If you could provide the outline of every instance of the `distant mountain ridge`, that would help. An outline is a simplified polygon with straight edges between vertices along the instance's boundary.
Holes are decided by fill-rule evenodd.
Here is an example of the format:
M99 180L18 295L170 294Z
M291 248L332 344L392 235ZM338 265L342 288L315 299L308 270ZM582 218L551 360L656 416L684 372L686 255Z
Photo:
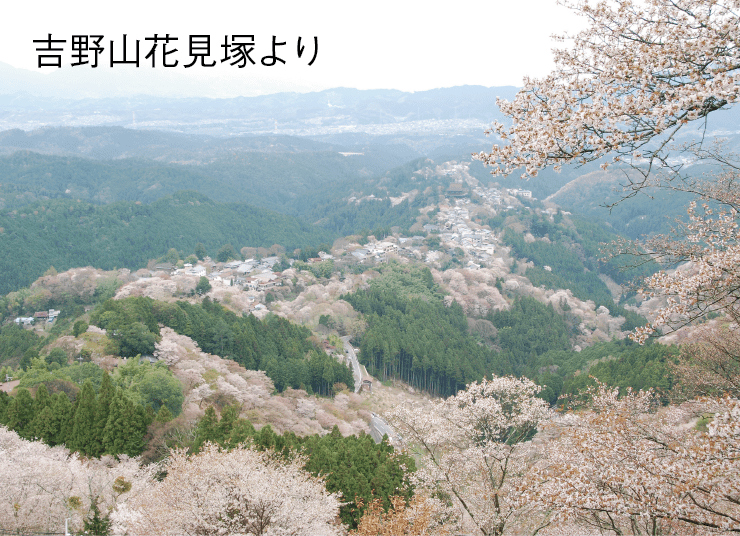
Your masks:
M338 88L306 93L286 92L264 95L227 98L204 98L204 92L193 91L188 96L167 94L164 78L153 84L138 85L118 80L101 90L90 91L91 85L78 80L61 79L56 73L46 75L18 69L0 63L0 111L0 131L15 128L28 130L46 126L125 126L131 128L175 131L224 136L251 134L282 134L312 136L325 136L338 134L384 136L401 132L417 134L474 132L479 139L483 139L483 129L494 119L504 120L496 106L496 97L511 99L518 90L514 87L459 86L411 93L397 90L365 90ZM100 80L109 75L100 74Z
M243 96L225 98L209 96L209 92L203 87L188 88L186 83L166 72L100 70L96 72L63 69L49 74L22 69L0 62L0 106L16 110L36 109L41 103L47 109L112 109L114 105L123 110L135 107L179 107L206 106L203 112L212 113L219 109L226 115L229 110L240 114L245 110L260 111L278 120L313 112L318 109L336 116L352 114L355 121L365 116L365 122L396 122L400 120L474 118L488 119L491 110L481 110L481 105L495 107L496 96L511 99L519 88L511 86L489 87L467 85L413 92L389 89L359 89L340 87L317 91L293 92L276 92L249 96L247 87ZM175 83L177 87L168 87L167 83Z

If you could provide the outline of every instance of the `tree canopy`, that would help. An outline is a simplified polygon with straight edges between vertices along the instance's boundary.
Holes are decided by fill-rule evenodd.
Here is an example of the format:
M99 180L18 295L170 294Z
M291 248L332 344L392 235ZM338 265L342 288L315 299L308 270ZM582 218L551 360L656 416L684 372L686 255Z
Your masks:
M543 79L527 79L512 102L498 101L501 111L514 121L509 126L496 122L490 132L498 134L508 145L495 145L489 153L481 152L475 156L493 167L493 173L509 173L522 166L531 177L547 166L559 167L569 162L586 163L613 153L614 160L637 164L648 161L635 187L644 185L653 165L676 170L681 167L668 161L668 149L677 132L693 120L700 119L740 100L740 46L740 3L736 0L650 0L638 3L627 0L613 0L594 4L587 1L565 4L587 20L587 27L572 38L572 47L555 50L555 70Z

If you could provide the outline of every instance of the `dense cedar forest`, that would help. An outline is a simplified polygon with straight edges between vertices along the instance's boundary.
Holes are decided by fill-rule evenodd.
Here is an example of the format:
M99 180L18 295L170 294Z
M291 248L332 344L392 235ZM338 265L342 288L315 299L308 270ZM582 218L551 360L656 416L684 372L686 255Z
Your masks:
M467 336L467 320L458 303L446 308L428 268L390 265L382 269L381 276L372 280L369 288L341 297L363 314L368 326L360 341L360 361L368 368L368 372L383 379L399 378L417 388L444 395L454 393L467 383L481 377L488 371L499 368L497 356L488 349L477 345L474 339Z
M310 340L311 333L309 329L272 314L262 321L251 315L239 316L207 298L200 304L195 305L185 302L170 303L160 302L147 298L127 298L122 300L107 300L91 314L91 323L116 333L120 355L154 352L154 339L159 336L159 324L172 328L178 333L192 338L203 351L235 361L249 370L263 370L273 382L277 391L281 392L288 387L305 389L309 392L327 396L333 394L334 384L341 383L353 390L354 380L348 367L327 354Z
M348 159L335 151L302 151L295 152L246 151L217 153L201 160L193 153L180 159L194 165L170 164L143 158L128 158L113 160L93 160L78 157L45 155L26 151L21 151L0 158L0 190L7 208L14 208L33 199L63 197L81 198L101 203L120 201L138 201L149 203L180 190L196 190L219 202L241 202L286 213L295 213L303 198L325 183L347 182L379 173L401 162L387 154ZM156 145L151 156L158 157ZM274 188L276 182L281 183L281 188Z
M508 311L490 311L485 318L497 333L485 340L470 331L467 318L456 302L446 307L427 269L389 265L381 270L382 276L373 279L369 288L342 297L364 315L368 328L359 340L360 359L370 373L384 379L400 379L417 388L445 396L455 393L466 384L493 375L511 374L529 377L544 387L542 397L554 405L561 393L572 393L576 388L594 384L587 374L578 376L590 363L602 360L591 368L590 374L610 385L667 389L672 383L664 361L672 355L668 348L656 343L645 349L628 341L601 342L580 352L572 351L569 339L573 327L571 319L531 297L517 298Z
M582 247L585 255L592 262L586 262L585 266L590 270L596 270L608 276L621 285L629 287L632 283L652 274L660 267L653 261L648 259L636 259L630 256L610 257L608 245L618 240L620 235L608 229L604 222L593 217L581 216L570 216L575 230L574 241Z
M623 341L613 341L608 343L600 343L582 350L583 368L588 368L588 374L571 375L567 377L562 389L562 394L573 395L587 387L595 385L594 378L607 385L636 390L656 389L659 393L667 393L674 385L673 378L669 364L678 352L676 347L655 343L643 346ZM589 368L585 364L594 362Z
M446 307L427 269L391 266L384 269L382 275L372 281L369 288L343 297L358 311L363 314L368 326L360 341L360 359L370 373L384 379L395 378L405 381L417 388L445 396L455 393L469 383L491 374L508 374L514 372L511 358L479 343L477 339L468 333L468 321L457 302ZM537 344L537 341L524 341L524 336L515 342L505 335L504 341L516 352L516 344ZM549 333L543 331L544 345L549 342ZM523 335L532 336L534 331L528 328ZM567 335L564 342L567 348Z
M668 233L675 224L677 219L685 221L687 216L686 209L693 196L686 193L664 191L651 196L639 195L630 199L628 203L619 203L608 209L604 207L619 202L622 178L617 172L607 177L600 177L601 180L589 181L588 175L553 196L552 200L566 210L581 216L607 222L611 231L632 239L640 239L645 236L657 233ZM711 169L698 163L691 172L698 177ZM617 170L630 173L626 166Z
M568 338L569 330L562 316L556 312L551 304L545 305L530 297L517 298L509 310L490 312L487 317L497 329L498 344L502 349L502 354L511 367L514 374L518 376L525 375L531 375L530 364L535 357L554 350L570 350L571 346Z
M25 353L38 347L44 340L34 333L14 324L5 324L0 329L0 363L7 363L11 362L19 363Z
M476 344L475 340L467 335L467 320L460 306L455 304L447 308L440 300L426 301L419 297L415 298L400 296L389 291L374 289L355 293L344 298L357 310L364 314L369 327L360 340L360 359L370 373L383 379L398 378L417 388L444 396L454 394L468 383L494 371L506 373L496 352Z
M135 457L144 451L146 430L155 418L165 422L180 413L183 400L182 388L179 381L163 366L154 366L131 359L110 375L92 363L67 365L65 355L63 367L56 361L49 371L37 363L25 373L16 397L10 397L4 392L0 393L0 423L15 431L22 437L29 439L38 438L50 445L64 445L87 456L115 455L124 454ZM35 398L28 390L35 389Z
M526 242L523 235L506 228L503 239L506 245L510 246L518 258L526 259L534 263L534 267L528 269L525 275L536 286L543 284L549 288L569 288L575 296L581 299L592 299L597 303L602 304L611 303L611 294L606 286L599 278L595 271L588 270L576 252L568 248L561 242L549 242L540 241ZM552 272L545 272L544 266L552 267Z
M395 225L408 227L422 202L422 197L413 208L406 202L392 207L386 190L374 188L363 195L374 193L378 199L368 202L348 204L347 199L355 192L362 192L371 186L365 183L368 175L383 172L389 164L398 162L395 158L385 161L382 155L372 156L359 160L342 156L336 152L321 151L281 152L243 152L213 158L195 165L166 164L145 159L133 159L98 161L75 157L44 155L22 151L0 158L0 209L6 212L16 210L27 212L35 210L38 203L47 204L54 200L79 200L97 204L108 204L123 201L150 204L184 190L196 191L219 203L238 203L296 217L338 236L350 234L365 228ZM398 167L395 173L404 176L416 169L415 162ZM289 243L301 242L300 237L287 235ZM274 188L276 181L280 181L281 188ZM267 211L254 211L263 214Z

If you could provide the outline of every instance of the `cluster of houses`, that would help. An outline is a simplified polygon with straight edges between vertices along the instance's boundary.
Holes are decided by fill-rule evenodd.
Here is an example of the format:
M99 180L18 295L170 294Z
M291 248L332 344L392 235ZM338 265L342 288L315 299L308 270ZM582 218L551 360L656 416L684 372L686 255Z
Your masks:
M447 210L440 210L437 217L442 223L442 229L439 235L441 243L450 248L460 248L468 255L479 262L486 263L490 261L494 255L497 238L491 230L480 227L475 228L471 227L469 211L464 204L456 203L456 205ZM471 259L468 263L468 267L473 269L480 268L480 264Z
M399 246L394 241L388 240L386 241L368 243L362 248L356 249L350 254L361 262L365 262L371 259L380 262L386 260L389 253L395 254L399 253ZM422 240L425 237L417 237ZM390 237L394 240L397 239Z
M426 250L422 249L425 236L416 235L411 237L388 237L386 241L380 242L368 243L365 247L356 249L351 252L351 255L361 263L372 262L385 262L388 258L388 254L395 254L424 261L429 263L438 261L442 257L443 252L432 250ZM452 249L448 252L453 253L457 244L448 244L447 247ZM443 242L446 234L441 234L440 237ZM433 226L436 230L439 227Z
M207 277L212 286L241 286L247 291L263 292L282 284L286 277L280 272L273 272L274 266L280 261L276 255L259 260L249 259L242 261L232 261L221 264L214 262L208 257L196 265L185 263L182 268L176 268L168 263L161 263L156 265L153 271L167 271L173 275L186 275L198 277ZM257 303L257 298L253 297L255 310L265 306Z
M250 277L240 278L236 277L235 284L243 286L245 289L262 292L270 289L276 286L282 285L285 277L281 272L263 272Z
M376 262L386 262L390 253L430 262L436 262L443 256L443 251L429 250L425 252L422 248L425 237L421 236L390 238L384 241L368 243L364 247L353 250L351 254L359 263ZM454 254L455 248L460 248L480 262L487 262L491 260L495 251L496 236L488 229L473 230L466 223L461 223L439 234L441 244L449 253ZM470 268L480 268L480 265L470 260L468 264Z
M501 191L495 188L490 188L476 187L473 191L483 202L493 207L496 207L502 205L502 195Z
M507 189L508 193L513 196L516 196L528 198L532 198L532 192L528 190L520 189Z
M473 269L479 268L493 259L499 238L490 230L471 222L470 214L471 200L466 198L468 192L463 182L452 182L445 193L451 198L449 207L441 207L434 221L423 225L425 232L438 234L443 251L422 250L425 236L399 237L388 237L385 241L369 243L363 247L352 251L351 255L361 262L384 262L389 252L418 259L430 263L440 261L445 251L453 256L461 248L468 258L467 267ZM485 205L492 209L514 209L512 205L504 206L507 197L512 196L532 198L531 191L519 189L500 190L496 188L474 187L473 191Z
M467 195L467 190L462 182L452 182L449 186L445 192L445 196L457 197L461 197Z
M280 272L274 272L274 266L280 261L276 255L259 260L249 259L242 261L233 261L225 263L220 271L214 266L208 276L212 284L240 286L247 290L263 292L281 284L286 277Z
M334 260L335 258L334 256L323 251L318 252L318 257L312 258L307 258L307 264L313 264L321 262L330 260ZM291 267L294 261L290 260Z
M48 311L41 311L35 312L33 316L29 317L18 317L15 319L15 323L21 325L30 325L42 322L49 324L53 323L59 315L61 311L53 309L49 309Z
M363 247L352 250L350 254L361 263L386 261L390 253L419 259L429 263L440 261L445 251L454 255L457 248L461 248L471 259L466 265L473 269L480 268L482 263L490 262L495 252L497 239L493 232L475 224L470 221L469 199L455 199L453 205L446 209L441 208L436 217L436 221L425 224L423 228L428 233L438 234L443 251L423 250L425 236L418 235L409 237L389 237L382 241L370 242ZM484 199L500 204L502 195L495 189L475 188L485 195Z

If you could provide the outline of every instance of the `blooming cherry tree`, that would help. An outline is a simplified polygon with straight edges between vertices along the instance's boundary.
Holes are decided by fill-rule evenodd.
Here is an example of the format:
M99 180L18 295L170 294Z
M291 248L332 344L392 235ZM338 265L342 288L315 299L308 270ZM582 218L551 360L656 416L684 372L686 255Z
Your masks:
M271 535L332 535L341 533L341 526L336 523L340 504L336 495L327 492L322 481L302 470L305 460L299 456L287 463L271 452L259 452L246 445L240 445L227 452L212 444L206 444L197 455L188 456L185 450L173 451L166 465L167 476L117 514L131 535L215 535L230 534Z
M404 443L421 460L413 477L418 487L432 493L440 493L451 500L457 513L484 535L502 535L511 524L520 529L532 525L533 533L547 521L533 512L524 494L529 471L539 455L531 440L539 425L552 417L551 411L544 401L536 397L539 387L529 380L509 377L495 378L473 383L454 396L422 405L403 405L387 415L388 420L402 436Z
M113 514L119 506L140 493L150 484L153 468L141 468L137 460L122 456L119 461L107 456L99 460L84 460L60 446L52 448L41 442L26 441L5 427L0 427L0 531L24 533L38 532L49 533L58 533L65 527L65 519L71 518L70 530L81 530L83 518L89 517L92 504L96 504L102 516L107 517Z
M737 324L740 320L740 239L737 220L740 207L740 191L737 186L738 172L729 171L712 181L694 181L692 188L704 201L700 210L694 200L688 208L688 222L680 223L673 236L658 235L641 242L628 243L623 242L616 244L616 253L632 255L638 258L654 259L668 265L685 264L674 271L660 270L643 281L641 292L648 297L664 297L667 301L649 325L637 329L632 338L642 343L659 328L671 330L715 312L728 315L730 320ZM711 208L708 202L712 202L716 208Z
M703 534L740 532L740 427L740 402L736 399L703 399L677 407L661 408L655 396L649 392L628 392L620 397L618 391L601 385L593 395L592 411L569 414L553 425L560 437L549 445L549 459L538 467L541 483L529 491L530 497L555 512L554 522L567 524L574 521L604 533L625 534ZM697 429L697 417L711 418L705 432Z
M717 325L719 322L713 322L693 332L691 342L681 346L681 352L677 361L670 366L677 384L676 391L686 397L716 395L724 393L735 398L740 398L740 334L737 329L731 329L727 326Z
M593 3L584 0L565 4L588 21L588 27L573 37L572 47L554 50L556 69L544 79L525 79L524 86L512 102L498 101L501 111L512 120L511 127L495 122L489 132L497 134L508 145L495 145L490 152L475 156L492 167L494 174L508 174L523 166L530 177L549 165L558 168L567 163L585 163L612 154L617 161L646 162L641 179L632 185L635 189L643 186L653 166L670 167L666 150L677 131L693 121L740 100L740 2L736 0L612 0Z
M380 499L373 500L365 510L356 530L350 532L350 536L447 536L453 533L454 523L446 519L447 513L440 500L417 494L407 504L403 497L397 496L390 497L391 506L386 513Z

